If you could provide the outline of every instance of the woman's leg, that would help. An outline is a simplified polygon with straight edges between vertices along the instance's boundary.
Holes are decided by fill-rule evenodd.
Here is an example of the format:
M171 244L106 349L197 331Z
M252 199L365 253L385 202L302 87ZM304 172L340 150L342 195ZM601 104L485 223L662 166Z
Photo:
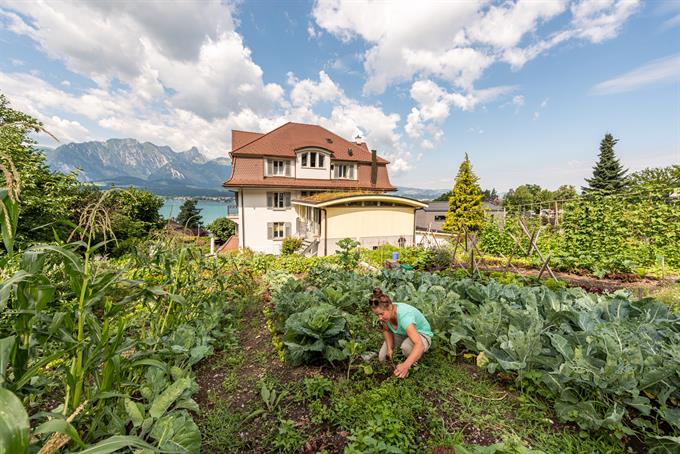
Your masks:
M405 337L397 334L393 334L393 350L397 349L403 344ZM379 352L378 358L381 363L387 360L387 345L385 341L384 341L381 348Z
M412 351L414 345L410 338L406 338L401 344L401 348L403 353L405 357L408 357ZM427 335L419 334L421 341L423 345L423 353L427 352L431 345L431 340Z

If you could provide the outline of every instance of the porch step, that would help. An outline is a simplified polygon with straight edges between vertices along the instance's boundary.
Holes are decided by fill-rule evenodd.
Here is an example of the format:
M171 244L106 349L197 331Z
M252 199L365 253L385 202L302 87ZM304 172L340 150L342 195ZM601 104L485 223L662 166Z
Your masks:
M298 250L300 254L308 257L316 255L318 250L318 246L319 240L314 240L304 239L301 246Z

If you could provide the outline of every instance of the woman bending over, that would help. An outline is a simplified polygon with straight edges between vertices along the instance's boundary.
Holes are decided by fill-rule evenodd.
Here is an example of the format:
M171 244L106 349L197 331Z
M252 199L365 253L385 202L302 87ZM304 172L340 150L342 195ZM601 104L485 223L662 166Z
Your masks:
M406 359L395 367L394 375L401 378L406 377L410 368L430 347L433 334L428 321L418 309L408 304L402 303L393 303L388 296L384 294L380 288L373 288L373 294L369 301L372 310L382 323L383 329L384 342L379 353L379 360L383 362L393 357L394 347L400 347Z

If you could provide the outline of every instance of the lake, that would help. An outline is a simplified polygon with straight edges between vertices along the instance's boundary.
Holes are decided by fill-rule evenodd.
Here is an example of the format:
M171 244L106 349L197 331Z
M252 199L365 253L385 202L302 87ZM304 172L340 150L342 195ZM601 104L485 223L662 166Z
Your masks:
M197 208L202 210L200 213L202 217L203 226L209 224L217 218L220 217L225 217L227 214L227 206L230 205L230 214L235 214L237 210L234 205L234 199L224 200L209 200L197 199ZM165 201L159 212L166 219L171 216L174 218L179 214L180 208L186 199L180 198L167 198Z

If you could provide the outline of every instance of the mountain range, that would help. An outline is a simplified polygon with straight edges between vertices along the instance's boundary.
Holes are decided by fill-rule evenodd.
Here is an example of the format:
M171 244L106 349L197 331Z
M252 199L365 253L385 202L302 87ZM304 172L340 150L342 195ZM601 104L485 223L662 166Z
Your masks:
M96 141L64 144L55 149L43 148L50 169L66 173L77 171L79 180L96 183L101 186L132 186L144 188L159 195L170 196L215 196L232 197L233 193L223 188L222 184L231 174L230 161L226 158L209 159L195 147L182 152L176 152L168 146L158 146L149 142L140 142L134 139L110 139L104 142ZM416 199L430 200L447 191L441 190L399 187L395 194Z
M46 149L47 162L51 169L66 173L77 170L79 180L91 182L104 186L131 186L142 187L161 195L189 195L229 196L233 194L222 187L222 183L231 175L231 165L227 158L210 159L205 156L195 147L183 152L176 152L168 146L158 146L149 142L140 143L137 139L110 139L104 142L90 142L65 144L55 149Z

